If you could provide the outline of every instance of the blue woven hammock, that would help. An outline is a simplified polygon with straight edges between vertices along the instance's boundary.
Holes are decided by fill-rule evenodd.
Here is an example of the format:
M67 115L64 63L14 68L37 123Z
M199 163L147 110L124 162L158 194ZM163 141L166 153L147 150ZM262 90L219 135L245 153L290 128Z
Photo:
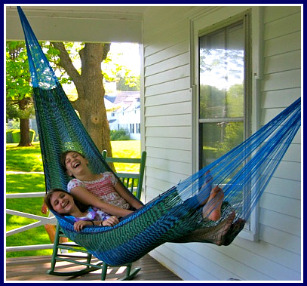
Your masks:
M301 117L301 102L299 98L287 108L244 142L217 160L178 184L148 203L144 207L125 218L117 225L113 227L87 227L80 232L75 232L73 228L73 222L55 213L56 217L64 232L68 237L82 246L95 256L111 265L119 265L135 261L156 247L166 242L188 242L192 241L209 242L199 237L193 238L193 234L217 225L203 219L201 203L208 197L213 185L222 185L227 203L223 203L221 221L234 209L237 217L247 220L297 132L300 127ZM82 152L89 160L92 171L98 173L111 170L96 147L73 109L42 50L22 10L18 7L20 17L25 36L34 93L34 99L45 177L46 189L57 188L66 189L69 178L62 168L60 162L60 155L63 151L74 150Z

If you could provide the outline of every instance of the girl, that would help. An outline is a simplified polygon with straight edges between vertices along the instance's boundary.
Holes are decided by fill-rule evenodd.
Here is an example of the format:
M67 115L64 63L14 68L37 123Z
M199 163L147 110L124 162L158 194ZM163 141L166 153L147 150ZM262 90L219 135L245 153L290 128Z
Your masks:
M141 208L143 204L137 200L126 191L111 172L106 172L99 174L92 173L88 166L88 161L81 153L74 151L65 151L61 157L61 162L68 175L74 178L68 183L67 190L70 193L82 203L96 207L107 213L109 213L121 217L125 216L137 209ZM207 200L203 202L205 206L203 210L204 216L211 220L216 221L220 219L221 215L221 206L224 195L220 188L216 187L211 193L207 202L214 198L217 203L206 206ZM96 200L98 196L101 200Z
M96 208L88 207L85 210L83 205L74 200L72 196L65 191L61 189L51 189L46 195L44 201L48 208L58 213L59 214L67 216L75 221L74 226L75 231L81 231L86 225L89 226L112 226L116 225L119 221L116 216L111 216L107 214Z

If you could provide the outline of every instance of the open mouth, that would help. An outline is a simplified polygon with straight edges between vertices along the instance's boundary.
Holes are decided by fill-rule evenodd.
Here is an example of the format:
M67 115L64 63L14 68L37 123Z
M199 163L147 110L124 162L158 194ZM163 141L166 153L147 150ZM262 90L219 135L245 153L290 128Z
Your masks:
M74 169L80 166L82 164L79 162L74 162L76 163L72 164L72 166Z

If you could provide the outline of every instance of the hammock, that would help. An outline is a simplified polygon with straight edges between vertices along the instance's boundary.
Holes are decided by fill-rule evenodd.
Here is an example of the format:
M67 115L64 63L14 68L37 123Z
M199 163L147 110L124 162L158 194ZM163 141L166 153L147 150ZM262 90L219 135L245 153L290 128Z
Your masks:
M236 213L236 218L247 220L297 132L300 127L301 113L301 102L299 98L292 104L240 145L209 165L160 195L135 212L123 219L120 223L113 227L86 227L80 232L75 232L73 228L73 222L64 217L54 213L64 233L71 239L88 250L93 255L111 265L120 265L135 261L156 247L166 242L188 242L192 241L209 242L196 234L216 226L228 217L233 208ZM89 160L92 171L98 173L111 170L105 161L81 123L74 109L73 109L42 50L22 10L18 7L20 17L25 36L34 93L34 99L45 177L46 189L57 188L66 189L69 178L62 168L59 159L62 152L69 150L75 150L84 154ZM202 218L202 208L201 203L208 197L212 187L217 185L222 186L225 196L225 202L222 206L223 217L217 222L211 222Z

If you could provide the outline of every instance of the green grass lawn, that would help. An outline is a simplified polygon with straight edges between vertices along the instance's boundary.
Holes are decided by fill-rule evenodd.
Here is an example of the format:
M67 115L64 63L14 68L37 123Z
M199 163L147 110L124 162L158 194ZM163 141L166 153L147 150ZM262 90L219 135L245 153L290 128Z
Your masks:
M34 143L33 146L27 147L18 147L17 144L12 143L10 144L6 144L6 171L13 171L36 172L42 172L43 168L41 156L40 146L38 143Z
M17 144L6 144L6 171L31 172L43 172L42 161L39 143L35 143L30 147L17 147ZM6 193L44 192L45 188L44 175L32 173L6 173ZM48 244L50 243L48 235L43 226L7 237L6 242L6 246ZM6 202L6 208L43 216L41 212L41 207L43 202L43 198L23 198L21 199L8 199ZM136 158L140 157L140 141L111 141L113 157L121 157ZM6 215L6 231L21 227L28 224L35 222L34 220L10 215ZM52 250L39 250L33 251L8 252L6 257L13 257L37 255L48 255L52 254ZM117 171L134 172L138 172L138 167L130 164L119 164L115 166Z

